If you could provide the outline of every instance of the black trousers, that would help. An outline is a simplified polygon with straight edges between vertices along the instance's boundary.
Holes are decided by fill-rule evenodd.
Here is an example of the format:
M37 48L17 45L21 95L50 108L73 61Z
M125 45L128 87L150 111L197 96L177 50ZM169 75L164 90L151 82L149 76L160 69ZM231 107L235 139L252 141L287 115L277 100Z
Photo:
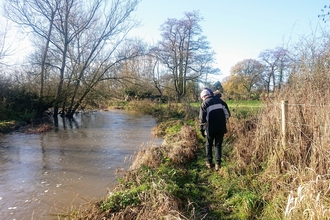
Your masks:
M215 149L215 160L216 164L220 165L221 163L222 149L222 145L224 134L222 133L217 133L219 134L211 135L207 135L206 138L206 162L212 164L213 159L212 152L213 143L214 141Z

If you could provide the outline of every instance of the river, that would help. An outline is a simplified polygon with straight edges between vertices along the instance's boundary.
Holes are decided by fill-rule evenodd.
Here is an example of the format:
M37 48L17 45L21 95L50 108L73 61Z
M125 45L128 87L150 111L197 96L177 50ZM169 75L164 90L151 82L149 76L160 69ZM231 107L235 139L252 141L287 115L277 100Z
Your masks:
M97 112L76 116L74 121L59 122L59 129L39 134L27 134L15 132L0 137L0 219L14 219L18 220L27 219L31 220L38 219L57 219L56 214L66 212L71 208L104 198L108 192L117 182L116 170L127 170L131 162L130 158L143 147L147 147L153 144L160 145L161 139L152 137L151 130L156 124L155 119L150 116L119 110L113 110L105 112Z

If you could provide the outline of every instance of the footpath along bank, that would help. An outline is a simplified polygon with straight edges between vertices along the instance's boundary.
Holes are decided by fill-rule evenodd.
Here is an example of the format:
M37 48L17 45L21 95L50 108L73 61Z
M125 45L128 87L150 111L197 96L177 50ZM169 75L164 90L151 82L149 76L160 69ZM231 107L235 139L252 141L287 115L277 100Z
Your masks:
M238 121L246 121L247 113L245 108L241 110L233 109L233 118L229 126L231 131L226 134L223 146L223 167L218 171L210 170L205 167L205 140L199 132L198 115L198 104L174 104L162 105L151 103L132 103L124 107L130 110L137 110L146 114L152 114L158 119L158 125L153 130L154 134L165 138L162 146L154 146L150 148L141 150L135 157L132 163L130 171L122 173L122 178L118 178L118 185L108 194L106 199L77 210L71 210L60 217L64 219L224 219L247 218L259 215L258 202L262 203L262 199L252 187L257 187L250 184L252 180L249 176L242 176L230 159L234 156L232 144L236 139L239 132L243 132ZM243 208L245 202L248 207L248 202L253 202L250 207ZM238 119L243 113L244 119ZM250 198L254 201L245 200Z

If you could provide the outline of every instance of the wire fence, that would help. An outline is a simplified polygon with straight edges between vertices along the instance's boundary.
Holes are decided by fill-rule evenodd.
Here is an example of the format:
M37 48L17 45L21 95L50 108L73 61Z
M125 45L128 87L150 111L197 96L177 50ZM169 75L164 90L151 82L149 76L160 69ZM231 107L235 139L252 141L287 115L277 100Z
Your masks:
M295 131L299 132L301 136L315 144L317 144L316 141L321 139L322 134L327 134L330 128L330 117L327 110L330 110L330 105L318 104L306 104L298 103L300 104L290 103L285 100L281 100L281 112L282 138L283 145L286 145L288 142L289 130L289 126L293 127ZM318 115L319 112L322 112L322 115ZM319 111L321 109L324 111Z

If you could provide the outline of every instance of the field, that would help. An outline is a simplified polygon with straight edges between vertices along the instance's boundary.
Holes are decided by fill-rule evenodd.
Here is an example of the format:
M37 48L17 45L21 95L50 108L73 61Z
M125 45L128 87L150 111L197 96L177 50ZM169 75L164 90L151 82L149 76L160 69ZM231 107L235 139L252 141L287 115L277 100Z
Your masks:
M238 108L236 107L243 108L261 108L263 105L262 101L256 100L224 100L227 104L229 108ZM190 104L195 107L199 107L201 103L202 102L195 102Z
M240 107L251 108L261 108L263 103L261 102L263 101L255 100L227 100L229 101L225 101L231 109L232 108Z
M239 118L246 118L254 114L263 107L263 102L258 100L224 100L227 104L231 113L232 116ZM201 102L195 102L191 104L191 106L199 108Z
M226 101L232 116L239 118L246 118L257 113L258 111L262 109L263 105L263 102L258 100L228 100L230 101Z

